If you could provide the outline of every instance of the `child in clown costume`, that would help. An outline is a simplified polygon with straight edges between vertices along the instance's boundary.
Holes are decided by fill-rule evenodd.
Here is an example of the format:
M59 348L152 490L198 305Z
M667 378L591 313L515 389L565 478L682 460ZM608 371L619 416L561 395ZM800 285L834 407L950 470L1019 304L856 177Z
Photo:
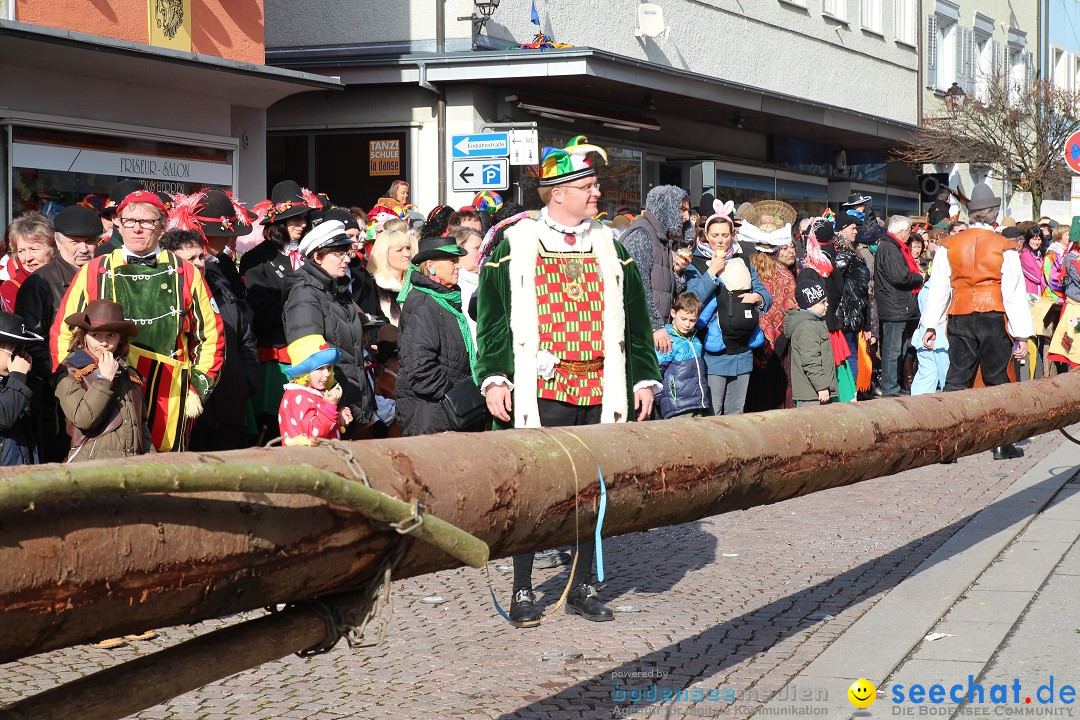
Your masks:
M349 407L338 409L342 394L342 387L334 382L333 365L340 357L338 349L331 347L320 335L310 335L298 339L288 346L289 357L296 363L284 371L293 381L284 385L284 392L278 414L278 422L285 445L309 444L316 439L340 439L341 425L347 425L353 421Z

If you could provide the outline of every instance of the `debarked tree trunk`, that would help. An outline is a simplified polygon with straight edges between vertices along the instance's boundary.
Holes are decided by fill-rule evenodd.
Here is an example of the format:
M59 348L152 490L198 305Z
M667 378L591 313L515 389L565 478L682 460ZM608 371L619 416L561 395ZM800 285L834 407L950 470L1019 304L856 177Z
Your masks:
M679 523L764 504L967 455L1080 421L1080 376L1072 373L1034 382L954 393L737 416L585 427L456 434L346 444L375 489L404 500L421 499L426 510L489 543L492 558L557 546L591 534L600 490L597 467L603 471L608 495L604 534L609 536ZM0 662L127 632L180 624L365 587L402 536L357 514L321 500L294 494L230 493L158 494L35 503L33 507L0 511ZM139 477L139 468L169 462L225 471L235 462L280 467L312 466L353 479L349 464L333 448L294 448L152 455L108 465L119 479ZM459 566L461 562L425 543L414 542L394 576L403 577ZM4 498L3 478L36 471L77 479L80 466L13 467L0 474L0 501Z

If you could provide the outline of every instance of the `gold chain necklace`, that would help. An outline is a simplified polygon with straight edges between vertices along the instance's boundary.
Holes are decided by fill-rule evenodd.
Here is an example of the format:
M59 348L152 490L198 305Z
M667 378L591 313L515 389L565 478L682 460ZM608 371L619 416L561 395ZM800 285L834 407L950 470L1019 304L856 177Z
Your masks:
M567 279L564 283L564 291L570 298L575 300L580 298L584 293L583 280L584 269L583 265L584 253L576 257L571 257L562 264L560 270Z

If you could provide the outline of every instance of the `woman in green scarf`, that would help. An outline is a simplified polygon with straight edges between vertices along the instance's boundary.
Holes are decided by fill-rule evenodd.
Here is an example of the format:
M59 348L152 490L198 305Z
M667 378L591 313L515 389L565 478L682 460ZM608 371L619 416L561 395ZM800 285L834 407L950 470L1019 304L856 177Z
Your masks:
M457 246L453 238L430 237L419 240L419 248L398 299L402 306L399 328L399 350L400 368L397 384L397 408L400 427L405 436L428 434L455 429L481 430L482 421L473 427L456 428L443 399L453 389L473 382L473 367L475 363L475 347L461 303L461 293L458 285L459 259L466 252Z

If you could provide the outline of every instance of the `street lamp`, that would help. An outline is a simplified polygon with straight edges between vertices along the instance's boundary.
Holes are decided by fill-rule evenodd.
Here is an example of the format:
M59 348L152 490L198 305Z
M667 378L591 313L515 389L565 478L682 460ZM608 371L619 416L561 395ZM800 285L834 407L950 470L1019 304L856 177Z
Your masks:
M478 45L477 41L479 36L487 22L493 14L500 4L500 0L473 0L475 10L472 15L458 18L459 21L470 20L472 24L472 47L474 50L478 49Z
M961 107L964 103L966 98L966 92L959 86L957 82L953 82L944 95L946 104L955 108Z

